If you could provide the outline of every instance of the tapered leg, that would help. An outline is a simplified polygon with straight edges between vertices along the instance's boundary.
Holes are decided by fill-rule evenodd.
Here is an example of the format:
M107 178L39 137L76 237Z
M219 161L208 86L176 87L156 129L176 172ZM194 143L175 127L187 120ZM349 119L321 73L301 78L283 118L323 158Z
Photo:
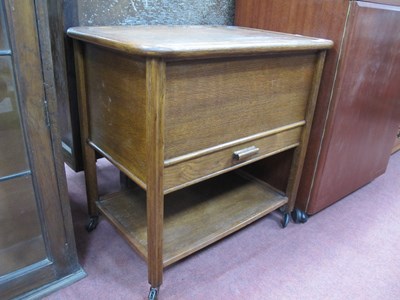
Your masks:
M86 188L87 200L89 219L89 221L86 227L87 231L89 232L93 230L97 227L98 219L98 210L96 204L96 202L98 199L97 172L96 171L96 158L95 151L86 143L85 148L83 155L84 167Z
M164 108L165 86L165 62L158 59L149 59L146 63L146 98L147 104L146 125L147 147L147 221L148 257L148 277L151 288L149 298L152 299L157 296L159 287L162 283L163 271L163 232L164 204L163 181L164 157Z
M80 128L82 147L83 160L85 177L87 197L88 212L90 219L86 230L91 231L96 228L98 220L98 211L96 206L96 202L98 198L97 176L96 169L96 156L95 152L88 143L89 133L89 114L86 95L84 67L84 55L81 43L78 41L74 41L74 49L77 84L78 94L78 101L80 124Z
M163 197L157 196L151 192L148 194L147 205L148 234L148 278L151 288L158 290L162 283L163 279L163 207ZM155 291L153 289L153 294Z

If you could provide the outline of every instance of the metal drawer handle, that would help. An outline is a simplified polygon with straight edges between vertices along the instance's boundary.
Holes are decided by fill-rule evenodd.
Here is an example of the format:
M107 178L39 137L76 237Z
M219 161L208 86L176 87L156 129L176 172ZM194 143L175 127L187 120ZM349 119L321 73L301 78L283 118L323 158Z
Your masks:
M256 146L252 146L247 148L239 150L238 150L233 153L233 158L236 160L241 160L249 157L258 153L259 152L259 148L255 147Z

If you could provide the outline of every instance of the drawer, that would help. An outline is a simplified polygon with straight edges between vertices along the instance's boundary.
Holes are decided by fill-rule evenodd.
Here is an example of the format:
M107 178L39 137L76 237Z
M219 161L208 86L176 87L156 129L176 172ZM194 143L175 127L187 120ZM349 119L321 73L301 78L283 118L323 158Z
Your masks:
M168 193L188 185L193 184L220 174L245 165L282 151L298 146L303 126L299 126L288 130L252 140L244 142L238 142L233 146L229 146L230 144L221 145L215 148L214 152L208 153L208 151L200 151L196 154L191 155L165 161L164 180L164 192ZM238 154L241 158L235 158L234 153Z
M286 55L278 54L261 57L240 58L171 62L167 63L166 76L165 117L165 159L169 159L267 131L304 120L315 68L316 58L315 53Z

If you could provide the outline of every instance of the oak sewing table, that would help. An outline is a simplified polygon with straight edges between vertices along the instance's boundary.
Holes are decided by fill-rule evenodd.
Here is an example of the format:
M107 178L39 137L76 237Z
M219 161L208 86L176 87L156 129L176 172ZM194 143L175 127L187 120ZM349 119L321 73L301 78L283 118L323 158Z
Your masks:
M76 66L80 103L80 113L89 213L92 218L91 229L96 226L98 209L112 223L135 250L147 261L150 290L149 298L154 299L162 282L163 268L224 237L279 208L285 210L283 225L287 225L299 182L326 50L332 46L332 41L245 28L218 26L128 26L124 27L77 27L68 30L68 35L74 39ZM95 159L96 151L104 156L137 185L104 197L98 198ZM285 151L292 151L291 168L287 189L281 192L262 179L262 159ZM243 166L256 165L261 162L256 172Z

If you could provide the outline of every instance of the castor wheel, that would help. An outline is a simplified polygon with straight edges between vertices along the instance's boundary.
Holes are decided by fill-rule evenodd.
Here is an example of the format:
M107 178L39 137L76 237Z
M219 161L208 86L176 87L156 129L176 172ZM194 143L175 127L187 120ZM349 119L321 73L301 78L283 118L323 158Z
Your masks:
M156 300L158 296L159 289L157 288L155 288L151 287L149 292L148 299L149 300Z
M87 225L86 224L86 228L87 232L91 232L92 231L96 228L98 224L99 216L91 216Z
M287 227L288 224L290 220L290 214L286 212L286 213L283 214L282 225L283 228Z
M299 209L295 208L292 212L291 214L292 218L295 223L306 223L308 219L308 215L303 211Z

